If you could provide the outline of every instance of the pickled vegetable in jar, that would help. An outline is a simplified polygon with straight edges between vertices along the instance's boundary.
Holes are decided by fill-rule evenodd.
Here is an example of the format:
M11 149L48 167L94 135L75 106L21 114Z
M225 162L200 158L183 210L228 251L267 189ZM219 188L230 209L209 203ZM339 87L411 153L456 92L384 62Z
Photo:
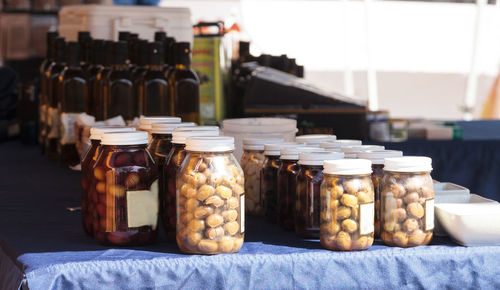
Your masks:
M245 214L244 203L245 199L243 171L232 153L234 149L234 137L188 137L186 147L187 155L177 175L177 231L176 240L181 251L194 254L213 254L238 252L243 244L245 228Z
M260 192L262 204L264 211L265 220L272 223L277 223L277 187L278 171L281 163L280 156L280 148L289 148L305 146L305 145L293 142L283 142L285 143L265 144L265 159L262 166L260 182L261 180Z
M92 184L94 177L93 172L93 168L98 157L101 151L100 143L102 134L110 132L132 132L136 129L131 127L111 126L104 126L100 127L92 127L90 130L90 140L91 144L82 160L81 164L82 194L81 198L82 202L82 222L84 230L88 235L93 236L93 215L94 209L97 204L98 200L97 201L98 196Z
M297 179L297 188L295 204L295 230L298 236L304 238L319 239L320 235L320 191L324 176L323 173L323 162L326 160L335 160L344 158L344 154L340 152L305 152L299 154L299 171Z
M244 173L245 179L245 195L246 199L245 203L246 209L246 214L249 215L262 216L264 213L261 201L260 190L260 172L265 158L264 153L264 145L267 144L280 143L285 141L282 139L273 139L251 138L245 138L243 141L243 147L244 151L240 163Z
M327 151L336 152L342 152L341 148L343 147L350 146L355 146L362 145L362 141L358 140L342 139L338 140L321 142L320 143L319 147L323 148Z
M341 148L341 150L345 155L345 159L353 159L357 158L357 154L361 152L368 151L381 151L385 149L385 147L384 146L376 145L361 145L357 146L346 146Z
M432 159L427 157L411 156L413 157L404 157L386 158L384 164L384 174L381 185L381 231L380 235L385 244L390 246L407 247L426 245L431 241L433 235L434 221L434 192L433 183L430 173L432 170Z
M299 143L303 143L307 145L305 146L312 147L319 147L320 143L323 142L334 141L337 139L335 135L323 134L308 134L304 135L296 136L295 142Z
M280 157L281 163L278 170L277 181L277 207L278 223L282 229L293 230L295 229L294 220L294 213L296 197L297 181L299 166L297 163L299 158L299 153L304 152L324 152L324 148L310 147L297 147L293 148L284 148L280 150L281 154Z
M338 160L329 160L324 162L324 180L321 187L320 240L322 246L326 249L344 251L364 250L370 247L373 242L374 228L374 194L373 185L371 179L371 161L363 159L342 159Z
M102 150L93 169L94 180L91 185L97 193L97 204L95 208L93 226L94 236L99 243L110 245L138 245L149 244L155 241L157 234L159 204L158 193L158 178L157 169L153 160L147 149L147 132L121 132L119 133L103 133L101 141Z
M176 175L185 157L186 153L185 149L186 139L190 137L201 136L219 136L219 128L215 126L200 126L198 127L190 127L176 128L173 133L172 142L173 146L166 160L161 174L164 181L160 190L160 197L161 207L160 211L162 220L169 239L175 240L176 232Z
M151 132L153 123L160 123L158 122L167 123L181 123L181 118L177 117L166 116L154 117L144 117L144 116L139 119L139 130L142 131L148 132L148 143L151 141L152 137Z
M371 176L374 187L375 199L375 226L374 237L379 239L380 235L380 197L381 181L383 177L384 171L384 158L399 157L403 155L402 151L390 150L384 150L382 151L367 151L358 153L357 157L361 159L366 159L372 161L372 174Z

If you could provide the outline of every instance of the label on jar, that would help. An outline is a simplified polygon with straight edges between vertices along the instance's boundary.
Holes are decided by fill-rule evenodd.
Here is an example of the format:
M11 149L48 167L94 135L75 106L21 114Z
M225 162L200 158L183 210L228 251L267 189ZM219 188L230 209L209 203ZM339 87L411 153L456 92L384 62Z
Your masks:
M156 229L158 220L159 203L158 196L158 180L156 180L151 186L149 190L127 191L126 195L127 199L127 213L128 227L133 228L145 226L150 226L154 229Z
M429 231L434 229L434 199L429 199L425 201L425 231Z
M240 195L240 230L241 234L244 234L245 230L245 194L241 194L243 195Z
M60 137L59 136L59 125L58 108L48 107L47 112L47 123L48 129L47 134L47 138L51 139Z
M74 125L77 120L79 114L77 113L61 113L60 122L60 142L62 145L71 144L75 144L76 140L75 135Z
M374 216L375 212L374 207L374 203L372 202L370 203L359 204L359 222L360 226L359 227L360 235L365 235L370 234L374 232Z

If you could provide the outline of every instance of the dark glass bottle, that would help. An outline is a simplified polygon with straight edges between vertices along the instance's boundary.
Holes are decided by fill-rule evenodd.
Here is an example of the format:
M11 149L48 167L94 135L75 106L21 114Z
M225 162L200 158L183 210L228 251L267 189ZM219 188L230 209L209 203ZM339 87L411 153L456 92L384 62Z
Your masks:
M105 119L104 114L104 93L105 85L109 71L111 70L111 64L113 61L113 46L114 42L110 41L104 41L103 46L103 59L102 66L101 70L97 73L96 78L92 85L91 90L92 91L91 95L94 100L95 108L95 115L96 121L101 121Z
M135 94L138 101L138 112L140 115L144 115L143 102L144 97L143 95L143 91L140 86L147 69L146 65L148 61L148 42L145 40L138 40L137 47L137 53L136 57L137 63L130 71L131 76Z
M104 40L93 40L91 46L91 57L90 64L87 70L88 82L88 96L86 106L86 113L95 117L96 117L98 109L97 107L100 103L98 99L98 94L95 94L93 89L97 80L97 77L103 68L104 58L103 50L104 48Z
M319 239L320 211L320 196L321 184L324 178L322 165L300 165L300 169L298 174L297 181L296 205L295 210L295 230L298 236L304 238L310 238Z
M104 83L104 118L107 119L121 115L126 121L131 122L134 118L138 116L138 104L131 77L128 71L128 67L126 63L127 57L127 43L120 41L121 42L114 43L113 56L114 61Z
M59 96L61 89L60 79L59 77L65 66L65 40L61 37L56 38L55 51L55 60L49 67L47 75L47 99L48 103L46 123L46 128L45 151L49 160L57 160L57 147L59 135L59 131L58 120L59 122L58 105Z
M38 141L42 150L42 154L44 151L44 146L46 131L45 132L46 117L48 105L48 93L47 74L49 70L50 65L54 62L55 41L58 36L58 32L48 32L46 36L47 46L47 53L46 57L42 63L40 67L40 80L39 101L39 110Z
M286 159L282 161L278 170L277 185L277 206L278 224L283 228L287 230L294 230L294 216L295 198L297 183L297 176L299 167L297 163L299 160L290 160Z
M170 115L181 117L182 120L186 122L195 122L199 123L200 116L199 111L199 80L196 74L190 67L190 50L188 42L179 42L174 44L174 58L175 68L171 73L169 77L170 95L173 110Z
M154 41L157 42L162 42L162 43L166 40L167 36L166 32L162 31L156 31L154 35Z
M155 42L148 44L148 58L147 69L139 85L142 107L142 114L149 116L163 116L168 115L171 111L171 107L168 86L168 82L163 71L164 57L164 52L162 42Z
M75 143L74 124L79 114L85 111L86 104L88 96L88 79L86 71L83 71L80 65L80 45L76 42L68 42L66 52L66 66L61 75L62 82L60 98L58 103L58 107L60 114L59 127L60 137L58 145L58 156L59 164L63 166L72 166L76 165L81 161Z
M261 199L263 202L265 220L272 223L277 223L277 183L278 171L281 164L280 156L266 155L261 172Z
M91 47L92 39L89 31L79 31L78 34L78 42L80 46L80 64L84 72L85 71L87 70L90 64L91 54Z

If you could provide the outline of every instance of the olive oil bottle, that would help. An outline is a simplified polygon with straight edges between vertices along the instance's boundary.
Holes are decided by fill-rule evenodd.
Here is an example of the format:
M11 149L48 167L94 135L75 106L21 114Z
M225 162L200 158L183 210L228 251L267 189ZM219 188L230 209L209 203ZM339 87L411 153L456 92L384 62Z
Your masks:
M46 36L47 48L47 52L46 57L42 63L40 67L40 79L39 102L39 115L38 134L39 132L38 141L44 154L44 147L46 132L46 117L48 105L48 93L47 74L49 71L50 66L54 61L55 41L58 36L58 32L48 32Z
M137 63L131 72L131 76L135 94L136 94L136 99L138 102L138 115L144 115L143 102L144 97L143 96L143 91L141 88L141 82L147 69L146 66L148 58L147 54L148 52L148 42L145 40L138 40L137 47L137 53L136 57Z
M148 44L148 56L147 69L140 83L139 87L142 98L142 102L143 114L147 116L164 116L170 114L171 110L171 102L169 96L168 81L163 71L164 59L164 51L162 42L154 42Z
M90 63L87 70L88 84L87 82L88 91L88 95L85 110L87 114L92 116L97 117L96 113L98 110L97 106L100 105L99 98L98 94L94 93L94 89L93 89L96 84L98 75L103 70L104 56L103 52L104 46L104 40L93 40L91 44L91 56Z
M90 65L91 50L91 45L92 39L89 31L79 31L78 34L78 42L80 46L80 64L83 70L85 71L87 70L89 65Z
M94 82L91 88L92 92L91 94L95 104L95 117L96 121L101 121L105 120L104 111L104 93L105 85L109 71L111 70L111 64L113 61L113 49L114 41L104 41L103 48L103 64L101 69L98 73Z

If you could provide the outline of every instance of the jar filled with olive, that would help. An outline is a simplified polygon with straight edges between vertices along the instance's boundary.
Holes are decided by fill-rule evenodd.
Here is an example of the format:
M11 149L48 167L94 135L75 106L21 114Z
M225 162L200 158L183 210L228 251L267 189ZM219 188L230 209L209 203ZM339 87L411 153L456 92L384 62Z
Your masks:
M368 248L373 244L374 226L374 194L373 185L371 179L371 161L363 159L341 159L339 160L329 160L324 162L324 180L321 187L321 204L320 239L321 245L327 249L345 251L363 250Z
M371 176L374 187L375 197L375 229L374 234L375 238L380 238L380 196L381 182L383 177L384 171L384 158L400 157L403 155L402 151L390 150L384 150L382 151L367 151L358 153L357 157L361 159L366 159L372 161L372 174Z
M243 244L245 228L245 213L244 204L245 200L243 171L232 153L234 149L234 137L188 137L186 144L186 157L177 175L177 233L176 238L178 246L183 252L197 254L213 254L238 252Z
M432 240L434 225L434 192L433 183L430 173L432 170L432 158L416 156L410 157L404 157L386 158L384 162L384 174L381 185L381 238L388 246L409 247L426 245Z
M142 131L148 132L148 141L150 142L152 138L151 132L152 128L152 124L160 122L165 123L181 123L181 118L177 117L168 116L154 117L148 117L142 116L139 120L139 130Z
M297 179L297 188L295 206L295 230L298 236L304 238L318 239L320 232L320 191L323 180L323 162L326 160L333 160L342 159L344 154L340 152L305 152L299 154L299 171Z
M282 139L274 139L252 138L245 138L243 141L243 149L244 151L240 163L244 173L245 179L245 194L246 200L245 204L246 208L246 214L249 215L262 216L264 212L261 202L260 189L260 172L265 158L264 153L264 145L267 144L280 143L285 141Z
M320 142L320 143L319 147L324 148L326 152L327 151L338 152L342 152L341 149L342 147L362 145L362 141L358 140L342 139L339 140L327 141Z
M312 147L319 147L319 146L321 142L333 141L337 140L335 135L323 134L308 134L304 135L296 136L296 140L294 140L298 143L303 143L307 145L305 146Z
M277 209L278 223L282 229L293 230L295 229L294 220L294 213L296 197L297 179L299 168L298 161L300 152L324 152L324 148L314 147L296 147L294 148L284 148L280 150L281 154L280 157L281 163L278 170L277 183Z

